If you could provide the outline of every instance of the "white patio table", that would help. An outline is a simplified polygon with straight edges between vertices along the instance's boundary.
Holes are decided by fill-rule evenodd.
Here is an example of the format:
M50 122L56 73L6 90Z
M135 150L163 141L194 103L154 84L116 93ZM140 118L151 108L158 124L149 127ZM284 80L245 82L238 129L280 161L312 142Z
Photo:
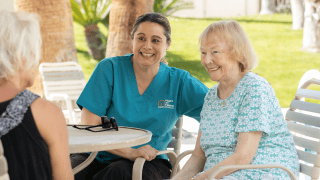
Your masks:
M102 151L122 148L135 146L143 144L149 142L151 139L152 134L150 131L142 129L127 127L119 126L119 131L112 130L108 131L97 132L93 132L84 130L77 129L68 124L69 144L69 153L75 153L92 152L90 156L82 163L73 169L73 173L76 174L90 164L94 159L99 151ZM76 125L78 126L85 127L84 125Z

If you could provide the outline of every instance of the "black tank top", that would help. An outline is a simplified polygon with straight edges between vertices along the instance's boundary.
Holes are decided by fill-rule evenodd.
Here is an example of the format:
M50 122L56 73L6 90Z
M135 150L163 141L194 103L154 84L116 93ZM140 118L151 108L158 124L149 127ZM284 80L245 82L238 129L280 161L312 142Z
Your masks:
M29 107L23 118L22 122L16 127L0 138L3 144L4 150L4 154L7 160L8 164L8 171L10 180L53 180L52 171L49 152L48 146L40 134L35 123L30 107ZM4 112L10 101L0 103L0 115Z

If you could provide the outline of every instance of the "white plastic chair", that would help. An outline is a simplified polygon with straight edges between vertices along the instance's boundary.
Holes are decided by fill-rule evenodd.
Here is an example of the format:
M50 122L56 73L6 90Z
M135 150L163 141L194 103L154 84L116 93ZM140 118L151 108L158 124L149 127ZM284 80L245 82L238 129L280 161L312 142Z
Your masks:
M69 61L71 62L51 63L40 63L39 70L42 76L43 83L45 95L46 98L51 101L62 101L66 103L67 110L63 110L64 114L68 120L68 123L72 124L76 124L80 123L81 119L81 112L79 108L74 104L80 95L86 83L82 70L82 68L78 63Z
M182 136L182 130L183 120L183 116L180 116L180 117L177 122L176 121L175 127L172 131L172 141L168 144L167 148L172 149L173 149L173 151L171 150L160 151L159 150L158 155L165 154L168 156L169 160L172 165L175 163L177 157L180 153L181 144ZM137 158L134 163L132 176L132 180L142 180L142 173L144 164L146 160L145 159L141 157L142 158ZM177 170L180 170L180 168L178 165Z

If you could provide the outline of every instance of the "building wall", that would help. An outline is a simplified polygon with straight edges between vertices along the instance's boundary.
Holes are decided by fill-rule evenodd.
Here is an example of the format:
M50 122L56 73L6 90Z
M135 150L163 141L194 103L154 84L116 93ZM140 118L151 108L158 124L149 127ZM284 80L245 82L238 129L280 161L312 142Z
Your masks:
M259 13L260 11L260 0L187 0L194 3L194 9L182 10L177 12L173 14L173 16L184 17L194 17L198 18L211 17L230 17L237 16L254 15Z
M0 10L3 10L14 11L14 0L0 0Z

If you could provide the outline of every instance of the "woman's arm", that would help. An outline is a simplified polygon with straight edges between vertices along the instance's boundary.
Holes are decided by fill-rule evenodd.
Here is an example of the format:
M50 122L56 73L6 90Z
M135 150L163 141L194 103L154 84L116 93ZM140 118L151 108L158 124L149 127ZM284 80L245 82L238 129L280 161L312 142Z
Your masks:
M106 151L124 158L129 159L133 161L137 158L140 157L142 157L149 161L153 160L156 156L158 152L157 150L153 148L149 145L145 145L147 146L143 146L137 149L130 148L126 148L111 150ZM101 118L97 115L91 112L85 108L83 106L81 114L81 120L82 124L92 125L96 125L101 124Z
M83 107L81 113L81 124L88 125L97 125L101 124L101 117L95 114Z
M236 147L234 154L233 154L225 159L209 170L199 175L194 179L198 180L203 180L207 178L215 169L221 166L228 165L246 165L250 164L254 157L258 148L260 140L262 135L262 131L254 131L252 132L243 132L239 133L238 138L237 146ZM234 170L230 170L225 172L218 175L216 179L219 179L232 173L236 171Z
M206 159L205 155L200 145L201 133L200 131L198 134L198 135L195 148L191 156L180 172L175 176L174 176L172 180L187 180L196 175L197 173L202 171L203 170Z
M61 110L58 106L53 103L41 98L37 98L31 105L31 108L34 119L38 129L41 135L47 144L49 149L50 158L53 176L53 180L62 180L60 179L69 180L73 180L74 176L72 172L70 160L69 156L68 133L65 119L63 114Z

